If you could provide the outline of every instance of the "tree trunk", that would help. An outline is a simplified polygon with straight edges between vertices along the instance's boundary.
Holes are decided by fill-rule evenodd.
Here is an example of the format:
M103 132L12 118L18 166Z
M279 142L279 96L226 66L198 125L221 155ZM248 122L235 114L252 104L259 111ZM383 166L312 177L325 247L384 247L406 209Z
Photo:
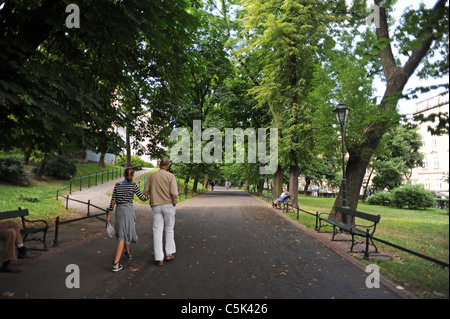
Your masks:
M43 161L40 161L37 167L36 171L34 175L34 179L40 181L42 180L42 177L46 163L46 160L41 160Z
M197 166L195 174L193 186L192 190L193 192L197 192L197 187L199 178L200 170L200 166Z
M131 146L129 133L129 129L127 127L126 130L126 166L124 167L130 167L131 165Z
M102 152L99 159L99 167L103 168L107 167L105 165L105 154L106 153Z
M307 194L307 193L310 183L311 185L311 179L307 177L305 177L305 184L303 194L306 198Z
M273 199L275 199L279 197L282 192L283 182L284 169L279 166L279 164L277 170L274 174L273 181Z
M298 165L292 165L290 168L290 173L289 190L290 194L295 197L295 201L294 201L293 205L297 205L298 201L298 176L299 170Z

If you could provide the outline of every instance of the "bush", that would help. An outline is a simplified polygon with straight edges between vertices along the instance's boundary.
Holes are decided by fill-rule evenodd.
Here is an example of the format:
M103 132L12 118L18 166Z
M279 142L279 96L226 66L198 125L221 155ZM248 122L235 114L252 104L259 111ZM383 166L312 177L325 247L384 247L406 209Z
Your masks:
M389 192L379 192L381 193L376 193L370 196L370 197L367 201L368 204L372 205L391 206L392 204L392 194Z
M19 157L6 157L4 158L0 158L0 179L7 181L20 186L28 186L29 182L26 175L23 164L23 158Z
M44 170L44 175L64 179L68 179L76 173L76 166L74 162L62 156L57 156L50 159L46 164Z
M397 188L392 191L392 205L395 207L400 208L417 209L421 210L429 208L434 206L435 204L433 193L427 190L425 190L423 186L419 185L407 185Z
M143 167L152 167L154 166L150 163L148 163L143 160L137 156L136 155L132 155L131 158L131 166L138 166L138 169L141 169ZM115 160L115 164L124 167L126 163L126 155L118 155Z

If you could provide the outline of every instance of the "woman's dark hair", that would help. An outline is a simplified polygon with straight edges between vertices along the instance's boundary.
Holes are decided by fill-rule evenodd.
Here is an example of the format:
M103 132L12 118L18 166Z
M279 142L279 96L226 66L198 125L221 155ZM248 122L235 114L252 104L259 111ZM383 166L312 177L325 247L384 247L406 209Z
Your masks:
M124 175L126 177L130 175L134 175L134 169L132 168L127 168L126 170L125 168Z

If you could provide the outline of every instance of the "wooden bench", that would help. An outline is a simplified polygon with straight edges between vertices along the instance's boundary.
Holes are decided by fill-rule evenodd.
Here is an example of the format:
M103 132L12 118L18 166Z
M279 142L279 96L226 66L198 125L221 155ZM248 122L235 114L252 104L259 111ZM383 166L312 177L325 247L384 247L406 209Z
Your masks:
M48 223L44 220L29 220L24 217L29 215L28 209L24 209L19 208L19 209L14 211L10 211L0 212L0 220L4 220L8 219L21 217L23 229L21 229L21 233L23 237L23 241L38 241L42 242L44 246L43 250L48 250L47 245L46 239L47 231L49 228ZM43 231L43 235L42 239L33 237L32 238L28 238L29 235L38 233ZM27 227L29 223L42 223L41 225L37 225L34 227Z
M349 233L352 237L352 245L350 251L353 252L353 248L358 242L355 241L355 236L361 236L366 238L366 244L365 253L368 257L369 247L369 243L374 246L376 252L378 252L378 248L374 243L372 238L374 233L375 233L376 227L380 220L380 215L374 215L366 213L351 209L347 207L335 206L335 212L343 214L344 219L345 221L345 214L347 217L352 216L366 221L371 222L371 225L361 225L357 224L353 225L347 224L341 221L331 218L323 218L319 216L325 213L318 214L318 226L317 231L319 231L322 226L321 221L325 221L333 226L333 233L332 240L335 241L335 237L338 231L344 231Z
M296 198L293 196L289 196L285 198L282 204L284 205L283 207L283 211L287 213L289 212L289 207L290 207L294 210L293 204L296 202Z

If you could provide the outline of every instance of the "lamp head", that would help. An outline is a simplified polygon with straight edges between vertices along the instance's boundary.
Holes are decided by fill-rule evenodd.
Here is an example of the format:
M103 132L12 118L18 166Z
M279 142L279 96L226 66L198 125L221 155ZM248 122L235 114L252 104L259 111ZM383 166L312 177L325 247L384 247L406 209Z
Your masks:
M339 124L342 125L346 124L348 118L349 108L347 108L345 104L340 103L333 111Z

